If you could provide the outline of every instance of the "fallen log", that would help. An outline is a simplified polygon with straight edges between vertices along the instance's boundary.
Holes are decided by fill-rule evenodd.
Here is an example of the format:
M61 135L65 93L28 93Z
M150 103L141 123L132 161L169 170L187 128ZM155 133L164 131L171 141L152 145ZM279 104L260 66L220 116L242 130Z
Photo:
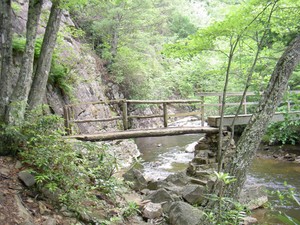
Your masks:
M218 133L218 128L208 127L169 127L167 128L152 129L142 130L130 130L122 131L110 132L106 132L95 134L84 134L68 136L65 136L66 139L76 139L84 141L104 141L106 140L125 139L143 137L167 136L180 135L187 134L214 133Z

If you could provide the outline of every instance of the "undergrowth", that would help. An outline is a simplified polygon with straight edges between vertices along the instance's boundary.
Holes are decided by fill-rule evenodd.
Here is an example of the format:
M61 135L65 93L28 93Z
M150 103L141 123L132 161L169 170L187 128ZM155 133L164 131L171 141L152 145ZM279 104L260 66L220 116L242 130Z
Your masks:
M100 147L95 144L87 142L71 141L63 138L63 122L61 118L55 115L42 115L42 109L27 115L25 122L20 126L6 126L2 125L0 132L1 143L0 147L4 148L8 151L17 155L35 177L38 189L44 193L46 190L56 196L52 201L56 202L60 206L64 206L76 214L81 217L92 209L102 204L97 196L104 196L114 203L122 183L113 176L117 167L116 161L114 157L106 152L106 147Z

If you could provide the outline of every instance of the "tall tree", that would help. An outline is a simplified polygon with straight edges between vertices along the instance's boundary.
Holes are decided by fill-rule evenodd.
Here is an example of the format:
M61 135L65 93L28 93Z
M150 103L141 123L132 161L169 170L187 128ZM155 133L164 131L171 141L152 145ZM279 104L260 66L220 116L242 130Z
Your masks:
M253 115L239 140L236 147L236 155L228 170L231 175L234 175L237 180L238 181L228 187L228 195L234 198L238 198L246 178L246 174L250 166L264 134L268 124L275 112L276 108L281 101L288 85L288 80L300 61L300 35L292 41L278 61L270 79L268 86L261 99L256 111Z
M21 66L17 83L15 87L12 95L10 101L11 102L6 113L6 119L8 123L12 123L16 124L21 123L23 119L25 114L25 110L27 105L28 95L31 87L32 81L32 76L34 56L35 46L36 39L39 20L41 14L41 10L43 2L43 0L30 0L28 7L28 13L26 29L26 43L25 50L23 54Z
M62 15L63 11L62 7L59 1L53 1L50 14L46 28L40 54L37 65L36 72L35 70L32 86L30 90L28 101L29 109L32 109L39 105L41 105L45 96L46 88L47 83L50 70L53 52L56 44L57 36L59 29Z
M7 105L9 101L11 82L10 81L11 77L12 59L12 19L11 21L12 15L11 0L0 0L0 35L1 33L0 42L1 65L0 78L0 121L4 121L6 109Z

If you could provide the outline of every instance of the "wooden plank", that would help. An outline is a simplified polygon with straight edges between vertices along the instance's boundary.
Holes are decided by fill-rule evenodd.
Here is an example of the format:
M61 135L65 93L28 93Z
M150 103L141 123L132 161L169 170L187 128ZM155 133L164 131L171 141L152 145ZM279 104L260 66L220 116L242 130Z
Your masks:
M205 115L205 110L204 105L205 101L204 96L201 96L201 105L202 103L201 108L201 125L204 126L205 121L205 117L204 119Z
M221 92L200 92L195 94L197 95L195 96L221 96L224 94ZM226 96L242 96L243 94L243 92L230 92L226 93ZM263 94L263 92L248 92L247 91L246 96L255 96ZM300 92L299 90L293 90L288 92L291 94L299 94Z
M106 140L125 139L143 137L165 136L181 135L186 134L190 134L211 133L216 133L218 132L218 128L206 127L173 127L171 128L150 129L146 130L132 130L113 132L108 132L96 134L76 135L69 136L65 136L64 138L69 139L76 139L86 141L104 141Z
M95 122L104 122L118 120L122 119L123 118L119 116L119 117L104 118L100 119L92 119L76 120L72 120L69 122L76 123L80 123Z
M117 99L115 100L103 100L92 102L85 102L77 103L66 105L67 106L75 106L88 105L103 104L115 104L126 101L126 99Z
M221 92L199 92L201 93L197 93L196 96L223 96L223 93ZM230 92L226 93L226 96L242 96L243 94L243 92ZM245 95L250 96L254 96L258 94L255 92L247 92L247 94ZM260 94L262 93L261 91Z
M125 101L124 100L122 107L122 114L123 126L124 130L127 130L129 126L128 125L128 103Z
M165 128L168 127L168 114L167 107L167 103L163 103L163 112L164 126Z
M244 125L248 124L249 121L252 115L253 114L248 114L244 115L239 115L236 120L235 123L235 125ZM220 123L220 116L210 116L207 118L207 122L209 126L214 127L219 127ZM224 126L231 126L232 123L234 118L234 115L225 115L223 120ZM275 113L273 117L272 118L272 122L276 122L283 121L284 119L284 113ZM300 113L300 111L296 111L298 112L291 112L289 113L291 118L292 119L296 120L299 119Z
M130 118L134 118L141 119L152 118L156 118L163 117L163 114L155 114L151 115L132 115L127 117Z
M169 104L176 103L176 104L183 103L201 103L201 100L127 100L128 103L139 104L161 104L165 103Z
M201 114L201 112L199 111L195 111L193 112L179 113L173 114L169 114L169 118L172 117L181 117L192 116L196 116L196 115L200 116Z
M70 127L70 121L68 115L68 111L67 106L64 106L63 108L64 124L66 133L69 135L71 134Z

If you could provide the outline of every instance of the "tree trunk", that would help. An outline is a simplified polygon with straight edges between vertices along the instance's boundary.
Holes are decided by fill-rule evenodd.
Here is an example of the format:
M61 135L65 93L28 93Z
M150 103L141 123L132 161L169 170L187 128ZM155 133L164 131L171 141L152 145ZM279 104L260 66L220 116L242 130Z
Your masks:
M10 90L10 85L12 61L12 23L11 19L12 17L11 0L0 0L0 52L1 56L0 85L0 121L4 121L6 108L8 104L9 100Z
M26 28L26 42L25 51L23 55L21 68L19 74L18 81L11 97L10 102L8 109L6 113L6 119L8 123L15 124L19 124L24 118L28 97L32 82L32 76L34 56L36 38L39 19L41 14L41 10L43 2L43 0L30 0L28 8L28 16Z
M33 109L37 106L42 104L45 95L47 82L51 66L52 57L58 33L63 10L57 2L53 2L52 6L44 37L40 55L38 62L37 68L35 72L33 81L29 96L28 102L29 106L29 109Z
M273 72L267 88L261 99L256 111L253 115L237 144L236 152L236 156L227 170L227 171L238 180L228 186L227 195L237 200L246 179L246 174L252 162L252 160L255 155L268 124L272 117L279 103L280 103L287 88L289 78L293 71L300 61L300 36L292 41L279 60Z

